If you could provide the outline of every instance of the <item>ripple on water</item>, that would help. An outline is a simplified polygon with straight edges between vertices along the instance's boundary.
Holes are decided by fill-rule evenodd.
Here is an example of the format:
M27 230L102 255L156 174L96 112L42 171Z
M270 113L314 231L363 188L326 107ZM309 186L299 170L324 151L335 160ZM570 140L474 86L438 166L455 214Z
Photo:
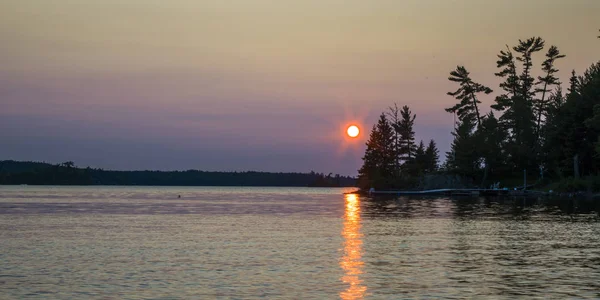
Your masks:
M600 298L600 229L597 211L594 204L549 203L491 199L373 199L341 195L341 190L296 189L124 188L44 188L0 190L0 299L41 298L63 299L72 298L333 298L356 299L364 297L376 299L403 298ZM172 198L180 193L181 199Z

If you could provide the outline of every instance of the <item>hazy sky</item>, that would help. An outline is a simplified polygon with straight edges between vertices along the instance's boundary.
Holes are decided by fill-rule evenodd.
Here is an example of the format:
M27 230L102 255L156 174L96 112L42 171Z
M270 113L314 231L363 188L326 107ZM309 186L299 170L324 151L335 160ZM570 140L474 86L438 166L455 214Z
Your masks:
M416 138L436 140L442 153L450 147L453 117L443 110L454 102L445 92L456 89L446 78L455 65L466 65L474 79L497 90L499 81L494 77L496 54L507 45L538 34L550 45L555 44L568 57L558 62L562 82L567 82L570 69L581 71L600 58L600 41L596 38L600 24L600 0L449 1L279 0L209 1L189 0L0 0L0 159L45 161L54 163L72 160L78 165L116 169L192 169L215 170L314 171L355 175L361 164L365 140L379 113L394 103L409 105L417 115ZM353 142L343 138L343 127L352 120L362 125L363 136ZM540 52L533 63L539 67L544 55ZM485 111L493 99L483 98Z

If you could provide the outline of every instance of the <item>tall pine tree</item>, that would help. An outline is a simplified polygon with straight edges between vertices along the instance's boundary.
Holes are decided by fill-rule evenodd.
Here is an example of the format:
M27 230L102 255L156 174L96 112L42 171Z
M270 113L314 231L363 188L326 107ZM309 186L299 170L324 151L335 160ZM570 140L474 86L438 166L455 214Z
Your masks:
M410 163L409 170L409 174L412 176L419 176L425 173L426 166L427 162L426 151L425 146L422 140L421 140L418 147L416 148L415 152L415 156L414 160Z
M405 164L410 162L415 156L416 147L415 142L415 133L413 128L416 116L410 111L409 107L405 105L402 108L400 112L401 114L401 119L398 128L398 133L400 137L400 147L398 155L400 160Z
M428 146L425 151L426 160L425 167L425 172L428 173L437 171L439 162L439 152L436 145L435 141L433 139L429 142Z
M505 79L499 86L506 92L497 97L492 108L503 112L500 118L500 123L507 131L507 141L506 145L509 165L515 171L526 169L532 169L536 164L536 141L536 119L533 108L536 91L534 87L534 79L532 75L532 55L542 50L544 46L544 40L538 37L533 37L524 41L520 39L518 45L511 49L520 55L515 57L509 49L500 53L497 65L502 70L495 75ZM515 60L522 62L522 71L518 75Z
M470 178L474 178L478 173L481 162L481 159L476 149L477 142L474 135L475 121L467 118L460 122L454 132L452 132L454 139L451 145L451 151L446 153L446 169L451 172Z
M460 84L459 88L455 91L446 93L460 101L457 104L450 108L445 109L448 112L456 113L461 121L466 118L471 118L477 120L477 126L481 125L481 118L478 106L480 102L477 98L476 94L481 93L489 94L493 91L488 87L473 81L469 76L469 73L464 66L457 66L456 70L450 72L449 80Z
M537 84L543 87L540 88L536 88L535 92L542 93L540 99L534 99L534 111L537 115L536 132L538 141L541 137L541 125L542 117L548 108L547 103L546 96L550 93L552 86L559 86L561 83L555 75L558 71L554 66L556 60L565 57L565 55L560 53L556 46L550 46L546 55L546 60L542 64L542 71L544 72L544 76L539 76Z
M363 159L363 165L359 171L359 187L366 188L372 187L377 188L386 188L394 178L394 169L396 157L393 144L394 132L385 115L382 112L377 124L373 126L369 139L366 144L367 147Z
M393 106L389 107L387 114L389 122L391 126L394 130L393 144L395 156L396 157L395 162L395 176L398 177L400 173L400 167L401 163L400 158L400 133L399 135L401 123L400 114L400 110L395 102Z

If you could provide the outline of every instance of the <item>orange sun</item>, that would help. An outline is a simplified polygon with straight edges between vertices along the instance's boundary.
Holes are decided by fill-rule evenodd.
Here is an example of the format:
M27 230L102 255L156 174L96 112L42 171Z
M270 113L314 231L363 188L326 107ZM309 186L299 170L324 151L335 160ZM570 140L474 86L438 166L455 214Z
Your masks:
M348 136L354 138L358 136L360 132L359 128L355 125L352 125L347 128L347 132Z

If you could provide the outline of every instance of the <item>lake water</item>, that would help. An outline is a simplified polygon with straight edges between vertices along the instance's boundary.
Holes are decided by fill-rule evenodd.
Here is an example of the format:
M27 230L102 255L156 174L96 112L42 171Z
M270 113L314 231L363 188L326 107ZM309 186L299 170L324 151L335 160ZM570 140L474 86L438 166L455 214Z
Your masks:
M146 299L281 298L302 299L503 298L600 298L600 225L597 204L570 200L557 203L546 203L538 200L465 198L387 198L375 199L341 194L348 189L165 187L0 187L0 299Z

